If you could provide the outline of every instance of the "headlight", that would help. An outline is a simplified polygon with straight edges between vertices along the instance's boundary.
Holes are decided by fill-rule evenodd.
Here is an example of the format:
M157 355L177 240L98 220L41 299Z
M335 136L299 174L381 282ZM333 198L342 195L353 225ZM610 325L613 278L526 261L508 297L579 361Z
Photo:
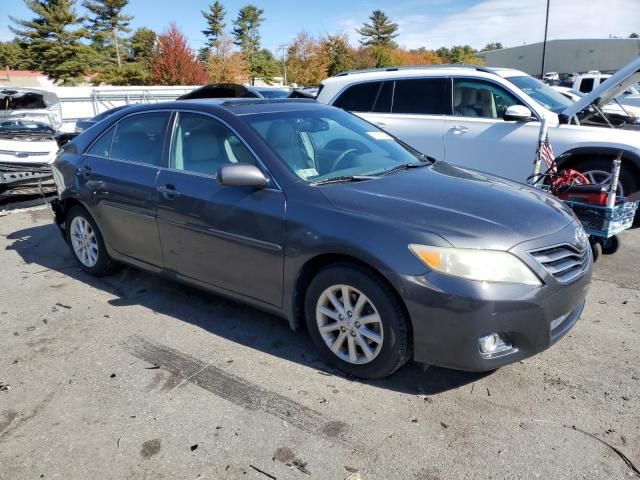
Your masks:
M507 252L490 250L448 248L410 244L409 249L428 267L439 272L472 280L490 282L513 283L540 286L541 282L528 266L515 256Z

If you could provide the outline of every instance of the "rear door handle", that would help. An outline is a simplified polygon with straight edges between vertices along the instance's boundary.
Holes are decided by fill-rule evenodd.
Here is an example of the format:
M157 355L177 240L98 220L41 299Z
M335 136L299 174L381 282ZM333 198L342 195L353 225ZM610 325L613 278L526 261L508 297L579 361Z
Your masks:
M454 132L455 133L465 133L469 131L470 130L466 127L461 125L454 125L456 126L452 126L450 130Z
M157 191L167 200L172 200L181 195L175 188L175 186L168 184L167 185L161 186L157 188Z

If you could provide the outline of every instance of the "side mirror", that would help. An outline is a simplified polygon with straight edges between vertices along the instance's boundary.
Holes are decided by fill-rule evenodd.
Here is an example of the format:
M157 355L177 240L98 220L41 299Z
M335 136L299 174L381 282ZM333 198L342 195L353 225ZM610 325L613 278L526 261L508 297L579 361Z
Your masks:
M56 133L54 137L59 148L61 148L72 140L77 136L78 136L78 133L74 132L58 132L60 133Z
M519 105L512 105L507 108L504 114L503 119L506 121L511 121L526 122L531 120L532 114L531 110L526 107Z
M240 186L258 188L263 188L269 185L269 180L260 169L253 165L244 163L223 165L219 170L217 176L218 180L222 185L229 186Z

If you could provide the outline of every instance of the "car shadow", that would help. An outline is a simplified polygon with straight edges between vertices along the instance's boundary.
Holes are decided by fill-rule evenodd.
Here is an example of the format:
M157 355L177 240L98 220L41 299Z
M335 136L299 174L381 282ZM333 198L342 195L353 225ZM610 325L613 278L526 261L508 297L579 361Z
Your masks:
M305 331L293 332L284 320L240 303L132 268L125 268L112 276L97 278L86 273L79 267L55 226L51 224L31 227L8 234L7 239L12 242L6 249L16 251L26 264L36 264L48 270L56 271L115 296L107 302L114 307L141 305L153 311L193 325L219 336L253 349L310 367L314 373L323 375L345 377L343 373L333 368L319 357ZM390 377L382 380L366 381L350 377L351 381L356 381L380 388L411 394L433 395L460 387L474 382L489 374L463 372L437 367L427 367L410 361L406 366ZM68 303L68 299L60 298L60 303Z

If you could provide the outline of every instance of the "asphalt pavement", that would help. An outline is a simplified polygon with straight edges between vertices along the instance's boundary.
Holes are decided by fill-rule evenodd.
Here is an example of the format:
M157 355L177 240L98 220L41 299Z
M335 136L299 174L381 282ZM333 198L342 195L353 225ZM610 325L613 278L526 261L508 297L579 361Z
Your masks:
M386 380L366 382L348 378L333 370L318 357L304 331L291 332L284 321L245 306L132 269L99 280L80 271L44 208L0 213L0 479L60 478L229 479L457 479L478 478L609 479L640 478L640 274L640 229L623 235L622 251L599 260L583 316L569 335L540 355L487 374L471 374L411 363Z

